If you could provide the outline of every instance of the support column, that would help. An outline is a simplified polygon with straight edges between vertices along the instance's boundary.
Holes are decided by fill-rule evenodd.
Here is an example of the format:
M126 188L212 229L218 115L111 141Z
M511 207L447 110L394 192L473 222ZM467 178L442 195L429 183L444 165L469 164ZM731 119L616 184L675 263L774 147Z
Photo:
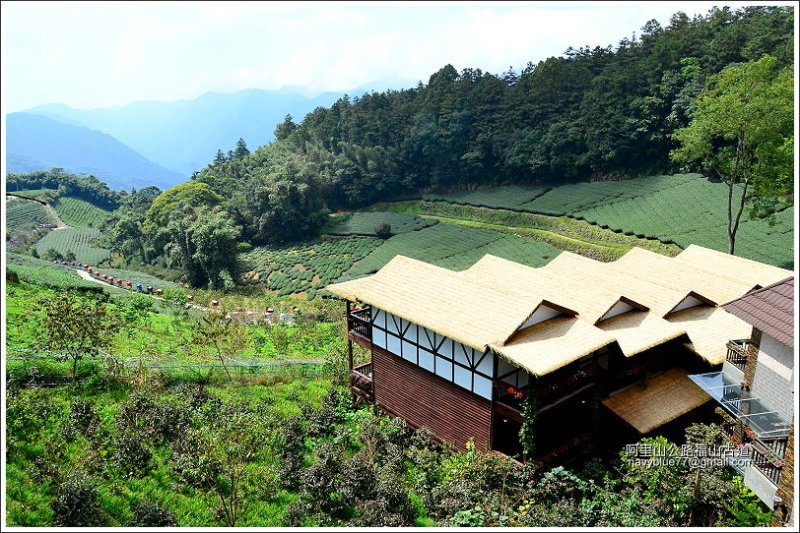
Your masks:
M744 372L743 384L742 385L745 390L750 390L753 384L755 374L757 365L758 355L762 338L762 331L754 327L753 328L751 338L751 342L747 349L748 354Z
M778 526L787 526L793 511L794 491L794 417L793 417L790 431L784 455L784 464L778 484L776 496L782 500L777 503L773 520L773 525Z

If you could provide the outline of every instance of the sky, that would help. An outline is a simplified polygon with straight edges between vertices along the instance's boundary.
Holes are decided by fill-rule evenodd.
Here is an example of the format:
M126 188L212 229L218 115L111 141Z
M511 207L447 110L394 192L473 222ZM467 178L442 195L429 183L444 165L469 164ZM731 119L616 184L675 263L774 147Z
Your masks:
M469 67L498 74L512 66L516 71L572 47L615 45L654 18L666 27L673 13L705 14L716 2L583 2L359 3L147 2L84 3L72 2L2 2L2 104L6 114L46 103L63 103L83 109L123 105L135 101L192 99L208 91L229 92L250 88L275 89L290 86L310 96L325 91L341 91L368 86L375 89L414 86L448 63L458 70ZM743 2L731 2L723 5L742 6Z

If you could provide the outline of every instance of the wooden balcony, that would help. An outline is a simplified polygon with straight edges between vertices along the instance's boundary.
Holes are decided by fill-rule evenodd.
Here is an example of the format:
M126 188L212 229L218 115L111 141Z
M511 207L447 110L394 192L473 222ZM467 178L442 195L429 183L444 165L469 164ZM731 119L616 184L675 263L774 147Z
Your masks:
M374 403L374 392L372 374L372 363L370 362L354 367L350 373L350 382L351 390L356 400L356 404L361 402Z
M743 372L747 362L750 347L752 346L750 339L737 339L735 340L730 340L727 344L727 353L726 360L731 364Z
M348 335L349 339L367 349L371 349L372 345L371 338L371 332L370 309L366 308L349 312L347 317L348 327Z

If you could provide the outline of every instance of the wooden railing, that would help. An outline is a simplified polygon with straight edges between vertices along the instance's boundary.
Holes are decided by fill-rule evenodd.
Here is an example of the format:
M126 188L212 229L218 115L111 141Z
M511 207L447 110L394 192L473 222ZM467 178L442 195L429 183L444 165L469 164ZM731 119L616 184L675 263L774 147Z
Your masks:
M738 369L744 371L748 357L748 348L750 345L750 339L738 339L736 340L730 340L727 344L727 353L726 360Z
M367 340L371 341L371 333L370 308L350 312L347 317L348 323L348 331L355 333Z
M372 376L372 363L370 362L354 367L350 373L350 383L352 392L358 397L369 402L374 402L374 392Z

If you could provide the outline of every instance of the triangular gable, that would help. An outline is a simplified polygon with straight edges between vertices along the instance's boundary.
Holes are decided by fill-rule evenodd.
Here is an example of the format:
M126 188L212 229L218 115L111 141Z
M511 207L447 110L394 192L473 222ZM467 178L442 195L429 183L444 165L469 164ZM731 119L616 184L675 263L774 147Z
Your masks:
M622 296L599 318L595 321L595 325L603 321L623 314L632 311L649 311L648 307L623 296Z
M519 326L515 329L513 333L504 340L503 344L507 343L517 334L535 325L546 321L556 317L563 316L573 317L577 316L577 312L546 300L542 300Z
M705 297L694 291L691 291L682 299L669 311L663 316L666 317L673 313L702 305L708 305L716 307L717 303Z

